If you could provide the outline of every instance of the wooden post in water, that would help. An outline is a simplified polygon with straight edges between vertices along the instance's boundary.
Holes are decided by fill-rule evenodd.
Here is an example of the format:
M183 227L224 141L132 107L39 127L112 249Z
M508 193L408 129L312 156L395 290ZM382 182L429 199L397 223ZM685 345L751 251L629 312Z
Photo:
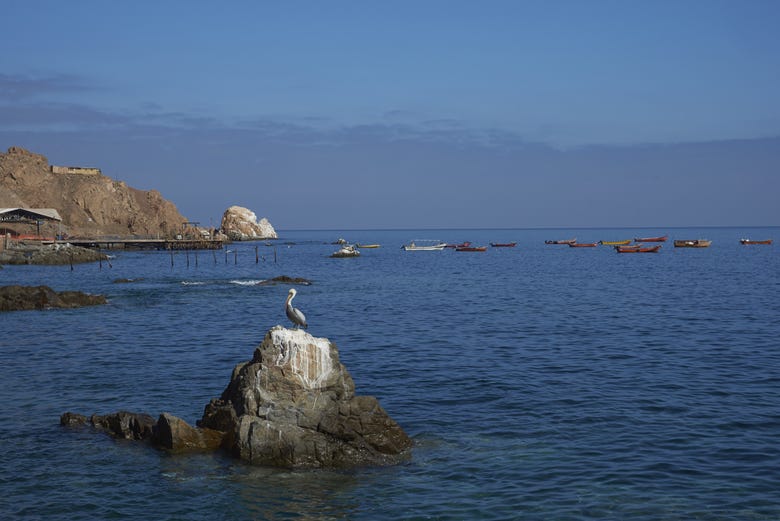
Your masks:
M256 260L256 264L260 263L259 262L259 258L258 247L256 244L255 248Z
M171 260L171 266L173 269L174 265L174 258L173 251L172 247L169 247L170 254Z
M70 265L70 270L72 271L74 270L73 261L73 255L72 250L69 255Z
M212 249L214 264L216 265L217 263L216 252L217 251Z
M225 264L229 263L228 262L228 251L226 247L225 252Z
M195 261L195 266L197 269L198 265L198 251L196 250L194 251Z
M234 250L234 264L237 265L237 250Z
M189 250L185 250L186 260L186 266L188 269L190 265L189 254Z

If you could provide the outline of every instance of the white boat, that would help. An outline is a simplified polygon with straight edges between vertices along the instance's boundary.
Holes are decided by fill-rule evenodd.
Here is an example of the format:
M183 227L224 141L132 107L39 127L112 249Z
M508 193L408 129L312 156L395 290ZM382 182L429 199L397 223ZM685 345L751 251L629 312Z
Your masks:
M403 248L406 251L441 251L446 247L446 243L438 240L418 240L420 239L411 241L408 245L404 245Z
M333 258L337 258L356 257L360 256L360 252L352 245L345 245L339 250L330 255Z

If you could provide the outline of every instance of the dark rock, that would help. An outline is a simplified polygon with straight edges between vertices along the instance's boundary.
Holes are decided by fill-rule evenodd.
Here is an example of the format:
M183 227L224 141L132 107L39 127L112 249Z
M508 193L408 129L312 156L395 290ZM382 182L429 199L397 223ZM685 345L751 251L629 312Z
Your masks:
M124 283L130 283L142 281L145 279L143 278L134 278L136 279L130 278L118 278L113 281L113 283L119 284Z
M177 453L193 452L214 451L220 447L224 433L206 428L196 428L191 426L182 419L164 412L159 418L154 430L154 443L161 447Z
M83 415L70 412L66 412L61 416L60 421L60 425L64 426L73 427L82 425L86 425L88 418Z
M8 248L0 252L0 264L19 265L62 265L95 262L108 259L107 255L99 251L81 247L61 244L48 246L18 244L20 245Z
M70 291L56 292L47 286L25 286L13 285L0 287L0 311L31 310L35 309L40 310L54 308L74 308L95 305L106 304L106 298L102 295L92 295L76 291Z
M286 284L290 284L303 285L307 286L312 284L311 281L304 278L297 277L293 278L283 275L259 282L257 285L265 285Z
M135 440L148 440L152 438L155 421L153 417L144 413L135 413L123 411L103 416L94 414L90 417L90 421L95 427L106 431L114 437Z

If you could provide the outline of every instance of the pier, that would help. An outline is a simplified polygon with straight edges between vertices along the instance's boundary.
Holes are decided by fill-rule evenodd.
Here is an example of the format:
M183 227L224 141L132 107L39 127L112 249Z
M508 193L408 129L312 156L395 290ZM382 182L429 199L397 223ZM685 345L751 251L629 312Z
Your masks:
M44 241L44 243L66 243L87 248L102 249L110 250L115 249L138 250L195 250L200 249L213 250L222 249L223 245L223 241L219 239L143 239L135 238L85 239L69 238L53 241Z

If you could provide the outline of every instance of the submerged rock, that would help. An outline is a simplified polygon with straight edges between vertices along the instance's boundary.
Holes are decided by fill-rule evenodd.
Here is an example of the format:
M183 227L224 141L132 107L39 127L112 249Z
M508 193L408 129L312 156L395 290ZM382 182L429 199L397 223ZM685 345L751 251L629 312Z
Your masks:
M304 278L298 277L293 278L288 276L283 275L269 279L258 282L257 285L265 285L286 284L290 284L303 285L307 286L313 283L309 280Z
M226 235L230 240L238 241L262 239L274 239L278 238L277 234L269 221L265 218L258 220L256 214L250 210L246 208L238 206L232 206L227 209L223 215L220 227L222 233Z
M57 292L47 286L28 286L13 285L0 287L0 311L35 310L40 310L54 308L73 308L104 304L108 303L104 295L92 295L77 291L67 291Z
M291 468L322 468L396 464L409 458L412 441L372 396L356 396L353 379L340 361L337 347L327 339L314 337L306 332L276 326L270 329L250 360L237 365L222 396L206 405L203 416L194 428L178 417L163 413L155 423L150 415L122 412L104 416L93 415L90 419L92 425L118 438L142 440L172 452L194 452L215 450L221 447L234 456L252 464ZM64 413L59 421L66 426L86 424L86 417L72 413Z

